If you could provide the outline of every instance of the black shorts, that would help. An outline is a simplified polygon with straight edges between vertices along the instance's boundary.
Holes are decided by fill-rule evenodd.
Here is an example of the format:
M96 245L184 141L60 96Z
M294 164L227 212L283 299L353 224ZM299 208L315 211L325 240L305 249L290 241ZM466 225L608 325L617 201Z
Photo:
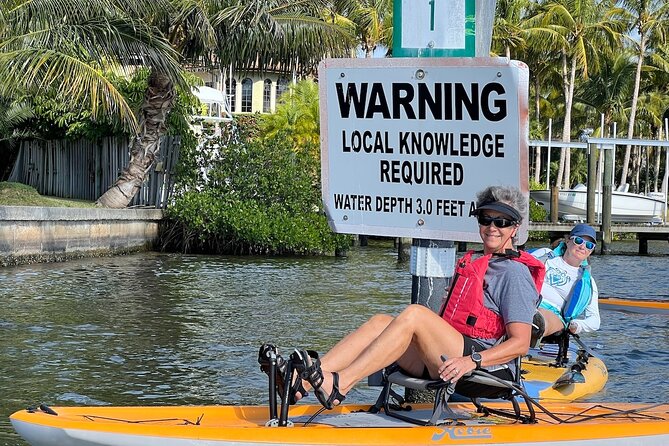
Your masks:
M503 390L497 387L468 382L460 380L456 385L455 391L462 396L470 397L491 398L498 397ZM475 352L480 352L487 349L475 340L463 334L464 343L463 356L468 356ZM514 375L507 367L488 372L494 376L507 381L514 381ZM421 378L426 379L432 379L426 366Z
M498 397L505 390L497 387L474 383L458 381L456 385L455 390L458 394L469 397L491 398ZM464 342L463 356L471 355L474 351L479 352L487 349L475 340L463 334ZM507 368L502 368L493 371L489 371L490 374L506 381L514 381L513 373Z

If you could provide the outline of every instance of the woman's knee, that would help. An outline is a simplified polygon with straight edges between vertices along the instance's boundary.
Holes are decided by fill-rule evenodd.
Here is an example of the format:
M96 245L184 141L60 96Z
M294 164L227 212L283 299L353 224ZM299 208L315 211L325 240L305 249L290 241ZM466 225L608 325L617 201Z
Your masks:
M379 331L382 331L393 321L394 317L387 314L380 313L373 316L365 323L369 326Z
M540 308L539 311L544 317L545 323L546 324L545 331L545 336L550 335L559 332L564 329L564 325L560 319L553 312Z
M435 313L430 309L423 305L417 304L410 304L396 318L417 323L424 321L428 318L434 317Z

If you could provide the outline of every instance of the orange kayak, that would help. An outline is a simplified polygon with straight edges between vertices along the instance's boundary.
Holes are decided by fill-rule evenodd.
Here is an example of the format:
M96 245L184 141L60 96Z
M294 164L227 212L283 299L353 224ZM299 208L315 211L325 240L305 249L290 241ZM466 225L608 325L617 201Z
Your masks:
M612 297L600 297L599 302L600 308L612 310L626 311L638 313L661 314L669 315L669 301L637 299L624 299Z
M343 405L309 419L321 406L299 404L291 407L289 414L290 427L267 427L268 409L262 406L82 407L58 407L19 411L11 415L11 421L16 431L32 446L139 446L149 445L172 446L223 446L231 445L256 446L287 445L399 445L454 444L518 445L564 446L587 445L628 446L632 445L663 446L669 444L669 404L653 405L614 403L570 403L548 402L541 404L548 413L537 411L537 423L526 424L492 414L484 415L476 412L472 403L456 403L448 405L456 411L468 413L471 418L436 426L419 426L390 418L384 414L366 412L369 406ZM412 416L429 416L431 405L417 405L411 409ZM510 403L487 403L489 408L510 409Z

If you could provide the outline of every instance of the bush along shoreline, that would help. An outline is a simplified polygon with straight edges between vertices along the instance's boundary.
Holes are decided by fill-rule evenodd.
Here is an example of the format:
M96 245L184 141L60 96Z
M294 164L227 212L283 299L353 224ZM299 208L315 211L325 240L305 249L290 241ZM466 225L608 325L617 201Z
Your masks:
M319 160L314 157L309 147L296 149L286 135L278 134L266 139L259 138L256 117L250 116L226 128L221 136L204 136L196 148L181 153L181 168L177 178L173 203L169 206L162 226L160 245L163 250L196 253L246 255L250 254L303 255L319 255L345 252L351 244L351 236L333 233L328 226L321 199Z

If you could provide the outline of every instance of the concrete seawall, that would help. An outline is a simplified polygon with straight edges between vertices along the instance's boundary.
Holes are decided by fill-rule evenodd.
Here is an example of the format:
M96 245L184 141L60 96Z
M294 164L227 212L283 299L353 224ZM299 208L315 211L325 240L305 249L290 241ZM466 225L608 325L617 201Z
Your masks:
M158 209L130 209L72 208L8 206L0 206L0 266L66 260L72 258L116 254L151 249L157 240L159 232L159 224L163 217L163 211Z

